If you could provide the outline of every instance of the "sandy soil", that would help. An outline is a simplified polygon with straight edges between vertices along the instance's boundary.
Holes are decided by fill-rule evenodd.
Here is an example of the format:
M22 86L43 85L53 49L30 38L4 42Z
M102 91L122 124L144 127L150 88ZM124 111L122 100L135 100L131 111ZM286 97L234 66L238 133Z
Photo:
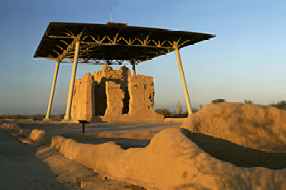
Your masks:
M237 103L219 103L206 106L186 120L182 126L177 123L154 123L150 124L134 123L105 123L89 124L86 129L86 133L82 135L80 124L48 123L19 123L22 139L26 134L27 138L34 136L41 137L37 134L43 134L43 138L34 138L32 145L26 145L28 152L19 154L28 158L32 157L37 160L33 152L37 147L36 156L49 168L48 172L55 178L47 177L53 181L46 184L55 183L69 189L76 188L102 190L140 190L146 188L150 190L204 190L208 189L217 190L225 189L232 190L286 190L286 154L285 150L286 134L286 112L272 107ZM3 140L4 144L12 141L7 135ZM12 150L13 159L17 158L17 150ZM37 171L41 168L36 164L31 164ZM34 182L24 181L23 184L28 185ZM28 162L18 168L19 171ZM4 150L3 155L10 154ZM20 172L20 176L27 175ZM6 162L11 164L9 158Z
M34 155L32 147L22 144L16 141L14 137L10 136L7 131L0 130L0 180L1 178L0 187L1 190L46 190L62 190L75 189L67 184L64 185L57 182L55 174L49 169L50 168Z
M77 189L88 190L94 189L97 190L143 190L144 188L124 182L113 180L103 175L98 174L75 161L65 158L60 154L48 147L53 136L58 135L62 135L66 137L75 139L80 142L85 143L101 144L107 142L114 142L118 144L123 148L138 147L143 147L147 145L154 134L165 128L172 128L179 125L176 123L160 123L146 124L134 123L130 124L124 123L115 123L111 124L105 123L89 124L86 128L86 132L83 136L81 133L81 128L79 124L48 123L37 122L27 122L18 123L17 127L21 128L21 135L17 137L11 136L7 130L0 130L0 179L2 179L0 185L0 190L16 190L20 189L35 190L56 189L66 190L64 189L73 190ZM15 139L23 139L23 136L27 136L28 139L33 129L45 130L45 138L35 144L23 144ZM16 129L8 129L13 131L14 134Z
M36 155L41 159L48 165L52 172L56 174L57 180L61 183L67 184L71 184L72 186L80 188L82 190L119 190L117 189L124 190L144 190L144 188L123 182L110 179L106 176L98 174L92 170L85 167L79 163L69 159L67 159L53 149L49 147L42 147L37 151Z
M157 123L94 123L86 125L85 135L81 134L82 129L80 124L70 124L57 122L53 123L49 123L41 122L37 123L33 122L27 122L25 123L19 123L18 126L23 129L24 133L28 135L34 129L41 129L45 131L45 139L40 143L44 145L49 145L53 136L59 135L76 140L79 142L93 144L101 144L107 142L114 142L118 144L124 148L137 147L143 147L147 145L149 141L155 134L164 129L177 127L182 124L177 122Z
M30 130L36 128L45 129L45 142L41 142L42 144L51 144L52 149L43 149L38 154L57 175L65 183L77 184L83 188L96 189L96 187L101 187L101 189L115 188L124 189L124 187L135 189L140 188L127 183L110 180L106 180L105 175L115 179L139 185L149 189L160 189L160 190L206 190L206 189L220 190L221 189L237 190L269 190L269 189L282 190L286 189L285 176L286 176L286 164L285 143L286 141L286 112L271 107L239 103L219 103L205 106L203 109L192 115L182 126L184 129L177 127L181 125L175 124L173 126L169 124L155 123L153 124L128 124L126 123L88 125L86 134L82 135L80 125L54 123L54 124L34 123L34 124L20 124L24 130ZM61 168L78 168L74 170L78 175L69 175L70 170L67 171ZM101 174L97 174L81 168L83 165ZM82 165L77 166L68 162L75 161ZM59 157L58 153L53 153L56 150L66 158ZM65 178L65 176L78 176L74 178Z
M285 158L285 154L270 153L253 150L218 139L207 136L199 136L185 129L175 128L169 128L161 131L154 136L149 144L144 148L130 148L126 150L113 143L95 144L89 144L79 143L73 140L58 136L53 139L51 146L62 154L68 159L75 160L87 167L116 179L140 185L153 190L220 190L224 189L231 190L285 190L286 186L285 177L286 177Z
M228 141L245 147L268 152L286 153L286 111L278 109L274 107L251 104L246 104L235 102L221 102L223 103L210 104L206 105L198 112L192 115L192 117L184 122L183 127L195 133L203 134Z

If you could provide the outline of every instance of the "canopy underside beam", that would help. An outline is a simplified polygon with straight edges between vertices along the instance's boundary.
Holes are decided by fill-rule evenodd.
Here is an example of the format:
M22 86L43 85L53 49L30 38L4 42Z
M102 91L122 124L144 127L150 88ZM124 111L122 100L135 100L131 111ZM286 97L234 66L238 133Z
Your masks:
M167 40L152 40L149 36L139 37L135 37L131 38L122 36L118 33L113 36L109 35L101 36L84 35L84 32L80 40L81 49L79 53L79 58L86 59L111 60L132 60L143 61L151 59L158 56L163 55L175 50L175 45L182 47L186 44L190 45L191 40L183 40L179 39L175 41ZM48 58L58 60L56 61L61 61L64 59L72 59L74 56L74 44L77 37L69 33L64 36L48 36L46 40L56 41L53 43L59 43L49 48ZM110 51L113 49L118 51Z

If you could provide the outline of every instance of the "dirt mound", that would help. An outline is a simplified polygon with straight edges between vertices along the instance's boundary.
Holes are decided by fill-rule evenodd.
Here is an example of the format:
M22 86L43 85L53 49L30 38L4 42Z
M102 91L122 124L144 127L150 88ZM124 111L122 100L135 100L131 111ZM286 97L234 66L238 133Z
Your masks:
M112 143L107 143L98 145L82 144L70 139L66 139L62 137L57 137L53 138L51 146L56 149L69 159L75 160L88 167L96 171L107 175L115 179L126 181L143 186L149 189L174 190L203 190L207 189L218 190L222 189L237 190L254 190L258 189L263 190L274 189L279 190L286 189L286 184L285 180L286 174L286 169L277 170L273 170L260 167L253 167L249 168L243 167L237 167L227 162L222 161L213 157L209 154L205 152L196 144L191 140L189 130L174 128L164 130L155 135L148 146L144 148L132 148L124 150L119 146Z
M12 129L16 129L19 127L14 123L10 123L2 122L4 123L0 123L0 129L6 129L11 130Z
M28 130L24 133L22 129L22 132L15 133L15 137L16 136L18 141L24 144L37 144L43 141L44 138L46 134L44 130L38 129L33 129L32 131Z
M144 188L136 186L126 183L119 181L112 180L93 171L85 167L81 164L75 161L65 158L60 154L48 147L40 147L36 153L37 157L44 161L49 167L56 176L57 181L66 185L71 186L70 190L71 189L79 190L145 190Z
M40 129L33 129L30 134L29 137L30 140L34 142L38 142L42 140L43 139L45 135L45 131Z
M183 123L182 127L190 130L193 132L205 134L247 147L259 150L273 152L286 152L286 112L270 106L262 106L249 104L235 103L217 103L215 104L210 104L205 106L198 112L193 115Z

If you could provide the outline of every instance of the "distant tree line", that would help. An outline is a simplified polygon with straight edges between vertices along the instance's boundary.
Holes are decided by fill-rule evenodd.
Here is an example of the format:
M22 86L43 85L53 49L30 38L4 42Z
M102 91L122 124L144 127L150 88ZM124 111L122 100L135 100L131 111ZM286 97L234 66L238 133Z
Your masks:
M4 119L15 120L24 120L28 119L36 121L37 120L42 120L44 119L44 115L42 114L24 115L26 114L2 114L4 115L0 115L0 120L6 120ZM61 120L63 119L63 115L52 115L50 118L53 120Z
M279 109L286 110L286 101L285 100L281 100L281 101L276 102L278 103L276 103L270 105Z
M211 101L213 104L224 102L225 102L225 99L219 98L221 99L215 99Z
M277 102L269 105L270 106L271 106L275 107L279 109L286 110L286 100L281 100ZM221 103L222 102L226 102L226 100L221 98L219 99L215 99L211 101L213 104ZM244 104L253 104L253 101L248 99L245 99L244 102Z
M165 116L165 118L184 118L188 116L188 115L187 111L183 109L183 105L182 105L181 101L178 101L176 105L175 111L171 111L170 109L166 108L160 108L155 110L156 112L161 114ZM196 108L192 108L192 111L193 113L198 111L198 109Z

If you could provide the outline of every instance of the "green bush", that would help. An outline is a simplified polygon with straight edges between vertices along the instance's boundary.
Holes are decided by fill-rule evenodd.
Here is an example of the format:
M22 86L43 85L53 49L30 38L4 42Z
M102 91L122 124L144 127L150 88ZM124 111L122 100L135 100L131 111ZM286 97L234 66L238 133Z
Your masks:
M225 99L215 99L213 100L212 101L213 104L224 102L225 102Z
M171 113L171 111L165 108L159 108L161 109L156 109L155 111L160 114L165 115L170 115Z

